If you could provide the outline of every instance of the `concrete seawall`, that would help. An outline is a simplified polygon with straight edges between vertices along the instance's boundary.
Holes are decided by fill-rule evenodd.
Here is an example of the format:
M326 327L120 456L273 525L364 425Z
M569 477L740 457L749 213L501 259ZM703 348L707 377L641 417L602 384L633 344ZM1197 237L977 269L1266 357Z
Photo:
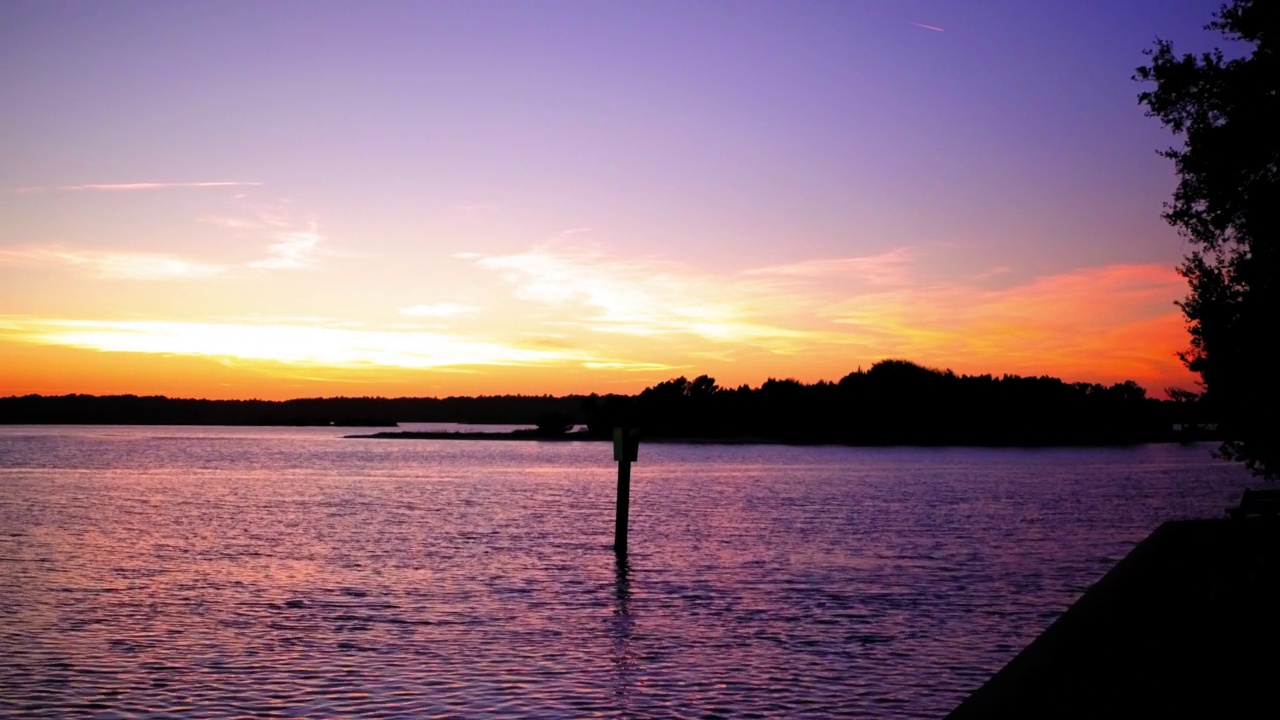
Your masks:
M1280 717L1280 519L1255 518L1165 522L1027 647L948 716L950 720L1003 718L1192 717L1215 718Z

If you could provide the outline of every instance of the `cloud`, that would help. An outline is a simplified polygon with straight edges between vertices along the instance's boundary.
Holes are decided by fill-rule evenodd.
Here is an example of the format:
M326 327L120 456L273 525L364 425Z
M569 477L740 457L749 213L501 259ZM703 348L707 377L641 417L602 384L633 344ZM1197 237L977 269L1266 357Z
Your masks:
M100 278L120 280L152 280L197 279L226 274L233 269L233 265L190 260L170 253L155 253L108 250L79 249L58 245L46 245L12 249L0 249L0 266L62 265L80 269ZM265 248L266 257L244 263L249 267L260 270L294 270L315 267L323 238L313 222L307 230L273 230L272 237L276 240ZM229 218L219 218L217 223L230 226ZM244 227L254 227L246 220Z
M49 186L32 186L17 188L13 192L22 193L65 192L119 192L142 191L188 188L209 188L261 186L262 182L220 181L204 181L200 182L137 182L115 183L94 183L75 185Z
M901 285L910 279L911 264L917 256L915 248L899 248L878 255L809 260L795 263L751 269L743 273L748 276L806 279L837 279L859 281L874 285Z
M269 257L249 262L249 267L269 270L310 268L316 264L315 255L322 238L313 222L307 230L291 230L278 232L274 235L277 241L267 246L266 251Z
M753 304L777 303L778 297L764 297L745 282L703 277L679 265L652 259L610 257L591 250L540 248L517 254L477 258L478 266L500 272L518 298L557 309L580 307L587 313L562 312L562 322L573 323L596 332L646 337L691 336L714 342L750 343L785 350L793 340L807 333L768 322Z
M287 207L264 205L251 207L245 215L209 215L198 218L200 222L224 228L246 237L266 238L271 242L263 249L266 256L246 262L245 266L258 270L296 270L317 267L321 256L336 256L351 257L356 255L323 247L326 237L320 233L318 223L312 220L305 225L294 219Z
M653 362L634 362L620 361L590 362L583 363L584 367L595 370L616 370L628 372L649 372L660 371L665 372L676 371L689 367L685 365L675 365Z
M492 365L518 366L610 361L562 349L536 348L421 331L375 330L281 322L234 323L142 321L73 320L0 317L0 333L11 340L44 345L54 345L101 351L182 355L339 368L384 367L412 369Z
M477 312L479 308L472 306L446 302L440 302L432 304L422 304L405 307L398 309L401 314L417 317L430 317L437 318L448 317Z
M0 266L62 265L77 268L104 279L123 280L182 280L209 277L225 273L228 268L223 265L187 260L171 254L100 250L74 249L55 245L31 247L7 250L0 248Z
M199 222L215 225L228 229L240 231L241 230L253 230L261 227L262 223L252 219L242 217L230 216L206 216L199 218Z
M259 270L294 270L315 267L319 255L337 255L342 253L321 249L323 238L314 220L304 225L293 219L287 200L275 204L243 203L243 195L237 193L244 215L205 215L195 218L199 222L214 225L247 236L257 236L268 240L264 257L243 262L244 266ZM127 278L198 277L227 272L228 266L188 262L172 255L68 250L59 247L44 253L47 260L94 267L104 276ZM202 181L198 182L147 182L107 183L21 188L16 192L124 192L195 188L257 187L261 182L225 181ZM11 257L10 263L21 258Z

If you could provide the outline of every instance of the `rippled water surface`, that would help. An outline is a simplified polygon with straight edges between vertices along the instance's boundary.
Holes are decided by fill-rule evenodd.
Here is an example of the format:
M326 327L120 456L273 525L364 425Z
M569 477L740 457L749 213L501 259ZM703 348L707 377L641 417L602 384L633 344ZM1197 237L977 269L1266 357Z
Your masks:
M618 569L611 551L615 468L608 445L585 443L348 440L329 429L0 426L0 715L59 717L275 716L290 717L930 717L944 714L1019 650L1136 543L1166 518L1221 514L1249 480L1241 469L1211 459L1209 446L1066 450L1030 450L644 445L633 473L630 567Z

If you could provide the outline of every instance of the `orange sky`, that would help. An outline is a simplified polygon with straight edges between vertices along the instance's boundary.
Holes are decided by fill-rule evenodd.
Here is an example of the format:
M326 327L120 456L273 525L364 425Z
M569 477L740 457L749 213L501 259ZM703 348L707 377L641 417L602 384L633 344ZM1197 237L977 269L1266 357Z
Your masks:
M467 294L467 301L403 306L392 321L370 322L351 317L212 317L180 303L202 283L233 283L246 298L262 278L135 278L114 265L108 275L93 265L30 267L32 271L78 274L82 298L66 298L98 311L86 317L51 317L28 313L0 316L0 356L6 369L0 393L131 393L228 398L352 395L632 392L675 375L711 374L723 385L758 384L768 377L833 380L883 358L898 357L963 373L1045 374L1096 383L1135 379L1156 394L1169 385L1188 387L1194 382L1174 355L1187 338L1175 300L1184 284L1173 269L1152 265L1109 265L1011 281L1004 267L962 278L929 279L923 268L954 248L907 248L867 257L835 258L717 273L659 259L612 256L580 246L555 243L506 257L466 254L446 260L490 295ZM110 305L135 303L157 307L148 318Z

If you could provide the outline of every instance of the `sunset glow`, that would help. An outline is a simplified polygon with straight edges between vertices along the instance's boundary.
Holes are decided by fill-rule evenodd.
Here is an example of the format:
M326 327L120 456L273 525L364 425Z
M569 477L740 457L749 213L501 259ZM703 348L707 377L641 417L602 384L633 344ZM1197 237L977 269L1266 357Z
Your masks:
M1184 246L1158 217L1173 171L1152 151L1168 143L1141 115L1129 77L1151 36L1193 36L1205 11L1172 18L1159 3L1138 3L1122 18L1093 17L1087 10L927 3L909 17L888 3L810 7L658 4L644 11L584 3L554 5L380 4L352 24L340 5L308 6L305 23L280 7L139 5L146 11L17 3L0 10L0 40L21 69L0 82L0 150L0 395L81 392L216 397L632 392L675 375L711 374L723 385L758 384L770 377L834 380L886 357L968 373L1055 375L1070 381L1138 381L1154 393L1195 384L1176 356L1189 341L1177 306L1186 285L1174 270ZM1046 49L1037 43L1047 30L1088 41ZM1058 61L1077 65L1072 81L1045 87ZM324 41L314 48L297 43L302 24Z

